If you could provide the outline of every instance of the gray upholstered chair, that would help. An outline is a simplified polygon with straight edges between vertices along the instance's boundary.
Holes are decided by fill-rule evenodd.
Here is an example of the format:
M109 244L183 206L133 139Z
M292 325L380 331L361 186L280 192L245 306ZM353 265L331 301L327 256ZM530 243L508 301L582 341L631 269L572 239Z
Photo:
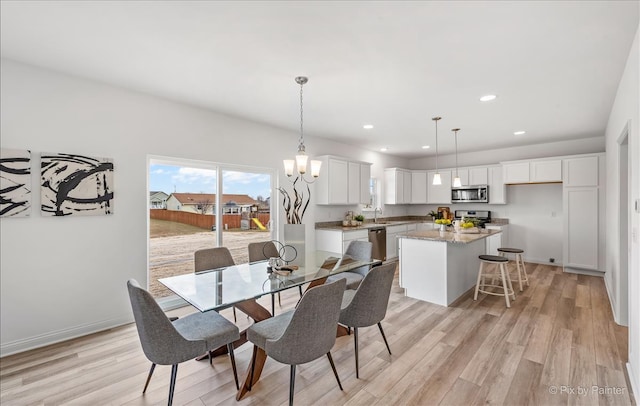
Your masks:
M386 314L390 292L396 268L396 263L390 263L381 266L372 268L363 279L357 290L346 290L343 297L340 314L339 323L349 327L353 327L354 333L355 356L356 368L356 377L359 378L358 355L358 328L371 326L377 324L384 340L389 354L392 354L380 322L383 320Z
M267 355L279 362L290 365L290 384L289 405L293 404L296 365L303 364L314 360L326 354L330 363L341 391L342 387L330 351L335 342L340 305L346 284L346 280L340 280L333 283L317 286L307 290L298 304L296 309L254 324L247 331L247 337L254 345L249 383L253 382L253 376L255 368L255 361L258 347L264 350Z
M168 404L172 404L177 372L178 364L208 352L211 364L211 350L227 345L237 388L239 388L237 373L233 350L233 342L240 338L239 329L232 323L215 312L196 313L183 317L172 322L167 317L149 292L142 288L135 279L130 279L127 283L128 291L139 337L145 355L152 363L143 391L145 393L155 368L156 364L165 365L172 365L169 393Z
M368 265L359 268L331 276L328 278L326 283L329 283L339 279L346 279L347 283L347 289L357 289L364 277L370 271L370 266ZM343 256L348 256L354 259L367 261L371 261L372 251L372 243L367 241L359 241L355 240L350 242Z
M235 262L229 250L225 247L216 247L214 248L208 248L195 251L194 256L194 271L197 272L230 266L234 266ZM233 314L234 322L237 322L237 317L236 308L233 306Z
M280 257L280 253L273 241L268 241L264 242L259 242L249 243L248 248L248 255L250 263L266 260L270 258L276 258ZM275 295L271 294L272 315L275 315ZM279 291L278 293L278 302L281 307L281 299ZM300 285L299 288L300 296L302 296L302 288Z

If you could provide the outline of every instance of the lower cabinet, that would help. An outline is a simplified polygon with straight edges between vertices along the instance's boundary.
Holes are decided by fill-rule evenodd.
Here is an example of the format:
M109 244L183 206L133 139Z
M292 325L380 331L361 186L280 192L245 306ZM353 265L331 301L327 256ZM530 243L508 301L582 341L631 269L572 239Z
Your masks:
M345 252L350 242L354 240L364 241L368 241L368 229L360 229L349 231L326 229L316 229L316 250L325 251L342 254Z
M489 225L484 227L489 230L499 230L503 232L501 233L490 236L486 238L486 254L491 255L499 255L497 249L503 247L508 247L508 225Z
M407 231L407 225L396 225L392 226L386 226L386 248L387 260L396 259L399 255L397 234L403 233Z

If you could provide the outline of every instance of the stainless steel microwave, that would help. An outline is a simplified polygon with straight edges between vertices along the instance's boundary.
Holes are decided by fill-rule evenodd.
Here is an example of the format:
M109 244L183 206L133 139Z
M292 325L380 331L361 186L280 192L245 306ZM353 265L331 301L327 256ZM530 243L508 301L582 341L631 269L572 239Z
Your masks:
M485 203L489 203L489 189L488 185L477 185L473 186L465 186L452 188L451 193L451 199L452 203L465 203L470 202Z

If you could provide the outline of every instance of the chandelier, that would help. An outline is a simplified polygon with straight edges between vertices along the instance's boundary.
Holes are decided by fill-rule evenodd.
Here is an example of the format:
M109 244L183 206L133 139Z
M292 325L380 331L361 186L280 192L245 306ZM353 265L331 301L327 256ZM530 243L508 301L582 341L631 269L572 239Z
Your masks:
M295 82L300 85L300 132L298 150L294 160L283 160L286 177L290 177L294 176L294 168L297 172L299 178L308 183L314 182L319 175L322 162L317 160L311 160L311 175L315 180L309 181L303 177L307 170L308 157L305 150L303 124L303 85L308 82L308 78L303 76L295 77Z

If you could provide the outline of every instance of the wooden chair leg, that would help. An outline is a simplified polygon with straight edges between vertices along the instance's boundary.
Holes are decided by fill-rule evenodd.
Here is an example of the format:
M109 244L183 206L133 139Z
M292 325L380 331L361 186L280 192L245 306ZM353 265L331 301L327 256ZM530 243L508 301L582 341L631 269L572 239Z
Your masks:
M172 367L169 392L168 406L171 406L172 404L175 387L176 380L178 367L178 364L173 364Z
M153 374L156 364L154 363L152 363L147 379L142 392L143 394L145 393L150 382L150 380Z
M289 405L293 406L294 391L295 383L295 375L296 365L291 365L290 374L290 384Z
M392 354L390 350L390 348L385 335L382 327L380 322L377 323L378 326L384 341L387 348L388 352L390 355Z
M340 390L343 390L336 368L330 352L328 352L327 355L336 379L339 386Z
M228 343L227 346L230 359L232 366L234 377L235 382L237 390L239 390L239 383L236 366L235 360L233 343Z

